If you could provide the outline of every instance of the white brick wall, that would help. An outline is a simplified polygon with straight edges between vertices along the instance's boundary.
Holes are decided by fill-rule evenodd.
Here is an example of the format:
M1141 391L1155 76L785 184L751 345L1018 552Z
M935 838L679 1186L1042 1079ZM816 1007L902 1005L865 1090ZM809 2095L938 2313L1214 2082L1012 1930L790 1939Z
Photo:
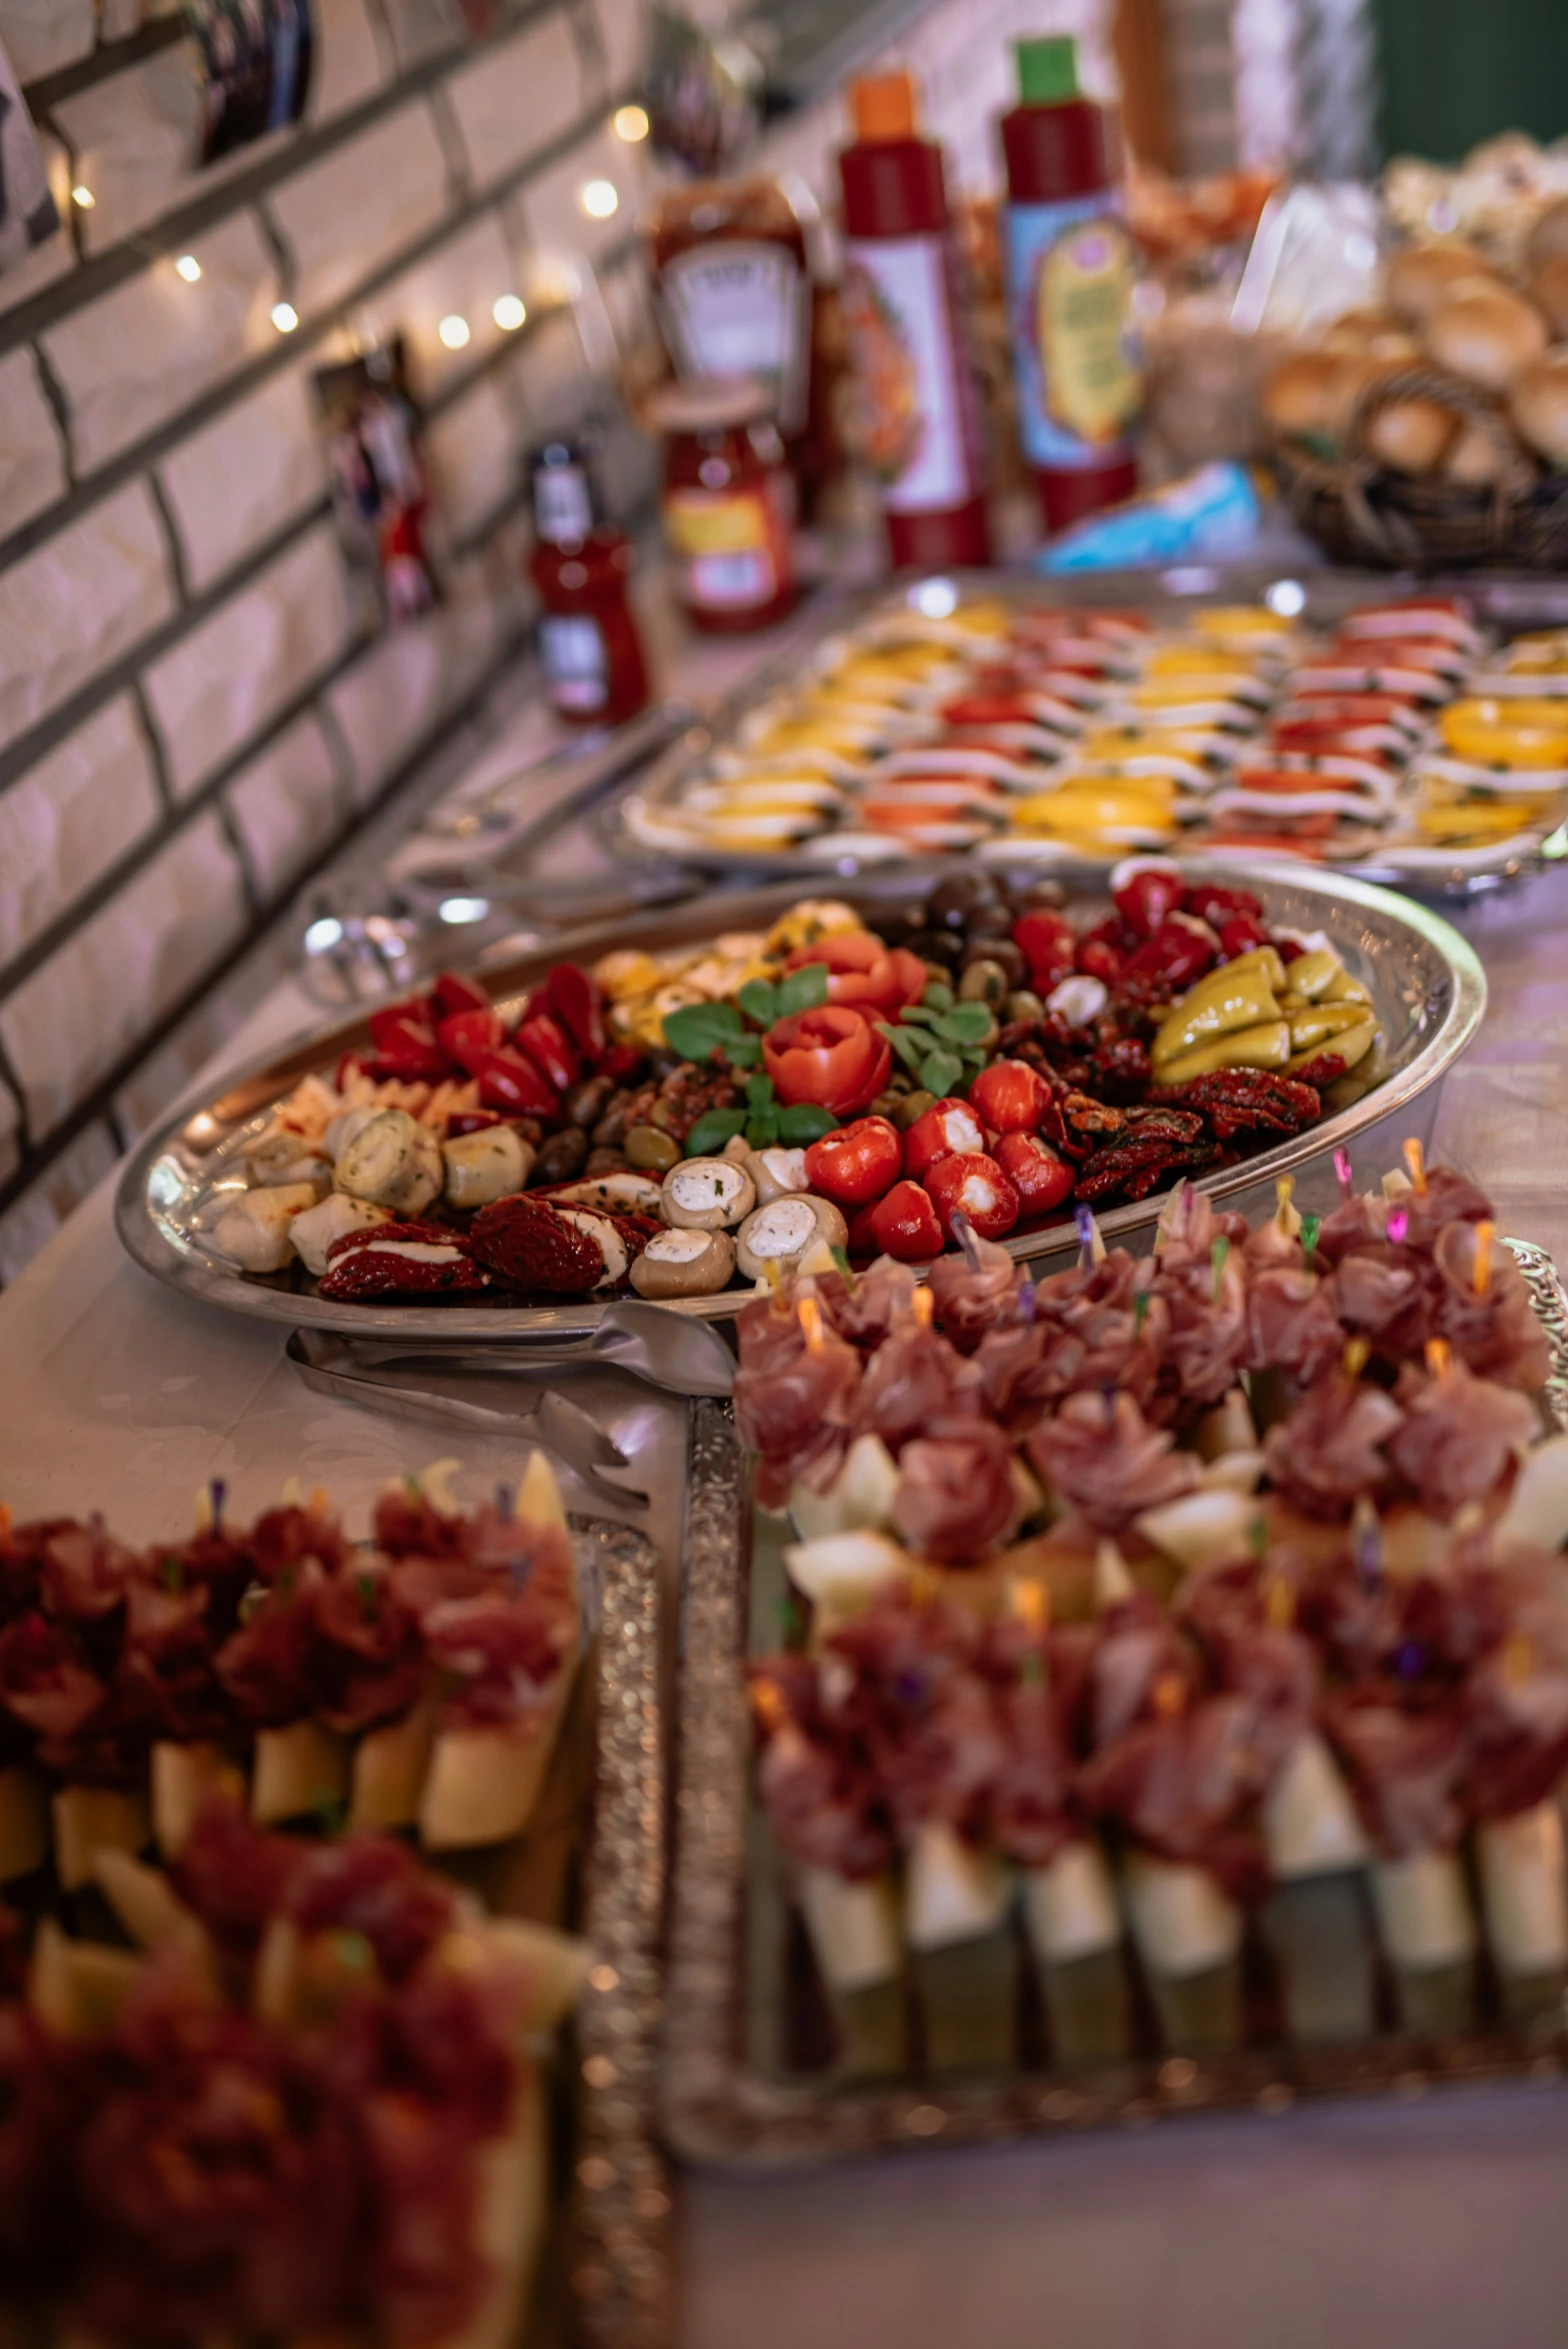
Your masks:
M323 161L302 171L269 199L269 212L295 256L298 272L293 300L302 314L322 309L348 295L372 270L440 219L449 201L447 165L428 110L418 103L402 109Z
M277 377L189 438L157 470L178 533L187 581L194 590L202 590L328 491L328 469L315 415L308 367L301 366Z
M349 613L337 543L329 526L322 524L148 670L145 681L149 705L162 740L171 786L181 797L198 788L255 733L337 660L349 642Z
M101 504L0 575L0 739L11 738L61 704L173 610L164 537L147 487L136 483Z
M455 75L447 87L476 186L489 186L570 126L585 102L577 51L565 15L556 15L486 52Z
M149 749L129 695L120 695L0 798L0 936L9 955L23 949L157 824L161 806Z
M264 901L271 904L283 895L300 870L325 851L342 826L345 812L332 754L318 721L309 717L287 731L271 750L246 768L224 795L251 872Z
M59 426L44 394L33 352L23 347L0 357L0 535L18 527L51 505L66 489L65 452Z
M93 0L0 0L0 39L19 81L24 84L72 63L92 50L95 32Z

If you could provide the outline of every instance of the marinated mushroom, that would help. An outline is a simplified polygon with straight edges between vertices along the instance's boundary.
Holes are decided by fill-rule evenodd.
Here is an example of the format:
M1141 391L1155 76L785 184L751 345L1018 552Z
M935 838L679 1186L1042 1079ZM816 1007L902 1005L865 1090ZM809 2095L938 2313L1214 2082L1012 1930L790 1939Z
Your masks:
M737 1263L735 1243L725 1230L708 1232L687 1227L670 1229L653 1236L631 1266L630 1283L640 1296L652 1300L716 1294L728 1285Z
M559 1208L577 1206L600 1209L613 1214L641 1214L659 1218L662 1213L660 1183L650 1177L629 1168L595 1176L586 1176L551 1194L551 1203Z
M466 1134L441 1145L445 1198L455 1208L476 1208L522 1190L534 1162L535 1151L509 1126L503 1124Z
M374 1102L357 1104L341 1111L329 1121L323 1132L321 1147L328 1157L336 1161L365 1127L385 1112Z
M751 1281L766 1278L770 1262L780 1274L791 1274L819 1242L830 1250L847 1244L847 1226L843 1215L830 1201L814 1196L790 1194L754 1210L735 1235L738 1270Z
M335 1172L336 1187L353 1196L389 1207L404 1218L418 1218L441 1192L444 1171L441 1151L433 1136L404 1110L382 1110L359 1131L338 1156Z
M218 1252L242 1271L267 1274L285 1269L292 1259L291 1225L296 1217L316 1204L317 1194L312 1184L268 1186L238 1194L217 1219L211 1237Z
M745 1167L725 1157L700 1157L684 1160L667 1174L661 1187L662 1212L672 1228L711 1231L739 1225L757 1203L752 1177Z
M390 1219L389 1209L335 1191L326 1198L295 1216L289 1228L289 1242L312 1277L322 1278L328 1268L328 1252L333 1242L349 1233Z
M758 1151L748 1150L744 1162L753 1183L758 1206L765 1206L782 1197L806 1192L809 1188L805 1149L774 1145Z
M252 1186L314 1184L319 1198L331 1187L331 1168L323 1152L298 1134L280 1126L261 1136L245 1157L247 1177Z

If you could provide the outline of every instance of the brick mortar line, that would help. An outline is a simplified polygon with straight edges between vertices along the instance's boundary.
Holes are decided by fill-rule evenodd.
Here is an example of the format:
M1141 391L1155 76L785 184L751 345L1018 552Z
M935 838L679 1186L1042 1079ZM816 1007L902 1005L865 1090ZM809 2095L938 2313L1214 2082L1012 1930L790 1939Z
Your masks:
M450 209L441 219L316 316L301 319L299 327L170 418L101 465L51 507L0 540L0 576L190 438L336 333L351 313L444 244L494 211L501 216L504 235L506 207L528 180L557 163L600 123L605 107L596 105L492 186ZM278 240L266 213L258 206L255 216L271 249L276 253ZM605 255L604 266L619 263L636 232ZM67 445L70 450L73 416L67 400Z
M475 713L529 641L525 632L508 639L463 701L439 716L354 822L289 883L289 897L211 965L137 1043L33 1150L25 1149L18 1170L0 1186L0 1214L8 1212L92 1124L110 1118L114 1096L159 1049L208 994L222 983L263 939L286 905L311 883L432 754L442 731L458 726ZM28 1130L25 1094L16 1089L25 1145ZM4 1051L0 1044L0 1076L13 1083Z
M21 97L35 120L49 113L55 106L178 44L186 37L182 19L177 17L149 24L115 42L100 43L86 55L21 87Z
M532 4L488 40L464 44L423 59L329 122L302 127L261 161L170 210L152 223L86 259L72 275L45 288L0 319L0 352L32 339L97 296L118 287L146 266L149 244L156 239L161 249L178 250L231 213L250 205L292 176L351 142L356 136L446 81L466 63L528 30L562 4L562 0L532 0Z
M331 513L331 497L325 494L256 548L249 551L206 588L192 595L188 610L174 614L82 686L63 703L0 747L0 796L149 666L251 583L258 574ZM509 334L419 405L425 420L436 421L488 376L499 373L554 318L568 314L567 306L532 311L523 327Z

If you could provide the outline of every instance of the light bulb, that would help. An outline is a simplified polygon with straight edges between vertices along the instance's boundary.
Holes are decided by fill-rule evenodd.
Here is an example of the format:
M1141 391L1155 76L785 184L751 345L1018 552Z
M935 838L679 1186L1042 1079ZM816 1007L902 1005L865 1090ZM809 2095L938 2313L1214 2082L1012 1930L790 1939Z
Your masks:
M514 294L506 294L497 298L493 306L493 317L496 325L504 331L511 332L521 328L526 319L526 307L521 298Z
M280 300L271 311L271 321L278 332L282 334L292 333L298 327L299 321L298 313L290 303Z
M580 193L580 200L583 210L591 217L598 219L610 218L619 207L619 194L613 183L603 179L594 179L585 184Z
M193 284L199 281L202 275L201 265L193 255L187 254L180 257L175 263L176 272L186 283Z
M90 210L94 208L96 199L90 190L84 185L75 185L71 191L72 201L82 210Z
M640 104L627 104L618 109L613 118L613 126L617 136L627 143L637 143L647 139L651 125L646 111Z
M438 329L439 337L444 346L451 350L460 350L468 344L471 338L471 332L467 319L457 314L449 314L440 321Z

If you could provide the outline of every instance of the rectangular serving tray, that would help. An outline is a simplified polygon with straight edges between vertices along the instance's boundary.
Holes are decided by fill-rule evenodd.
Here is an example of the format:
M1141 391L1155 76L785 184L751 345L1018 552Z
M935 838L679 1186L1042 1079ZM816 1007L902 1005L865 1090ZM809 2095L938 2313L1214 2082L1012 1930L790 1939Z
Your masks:
M749 1470L727 1405L699 1401L692 1406L684 1567L671 1928L659 2105L663 2136L677 2157L696 2164L762 2169L911 2146L974 2143L1149 2122L1196 2111L1251 2108L1276 2114L1303 2097L1379 2093L1408 2097L1445 2082L1556 2078L1568 2068L1568 2017L1553 2014L1524 2027L1486 2027L1441 2041L1389 2034L1343 2047L1247 2046L1235 2052L1147 2056L1086 2072L1027 2067L955 2080L910 2075L884 2088L843 2087L825 2073L785 2072L777 2057L800 2018L784 2011L798 1997L775 1893L771 1846L751 1796L752 1727L744 1673L749 1652L773 1643L777 1597L751 1501ZM1509 1241L1552 1345L1553 1367L1542 1396L1547 1417L1568 1432L1568 1292L1543 1249Z

